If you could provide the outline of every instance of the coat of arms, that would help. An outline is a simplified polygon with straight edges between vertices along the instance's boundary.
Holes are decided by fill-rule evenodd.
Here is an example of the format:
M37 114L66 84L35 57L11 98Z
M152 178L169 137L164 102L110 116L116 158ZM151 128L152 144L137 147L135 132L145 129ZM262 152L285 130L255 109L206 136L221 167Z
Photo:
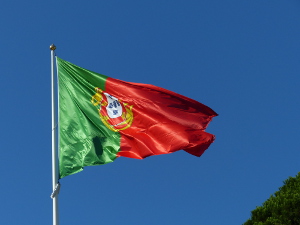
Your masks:
M112 96L97 87L95 89L96 94L92 96L92 97L91 101L93 105L97 107L101 121L103 122L106 127L115 132L129 128L131 126L133 119L133 114L132 110L133 106L128 105L128 103L125 103L113 96Z

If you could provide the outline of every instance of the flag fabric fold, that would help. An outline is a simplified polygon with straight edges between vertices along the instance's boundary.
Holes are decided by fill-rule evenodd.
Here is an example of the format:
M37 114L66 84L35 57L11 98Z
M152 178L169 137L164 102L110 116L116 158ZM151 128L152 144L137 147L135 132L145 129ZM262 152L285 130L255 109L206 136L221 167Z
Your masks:
M111 78L82 68L56 57L57 61L59 84L59 160L60 178L79 172L86 166L106 164L113 161L119 156L141 159L154 155L166 154L182 150L196 156L201 156L214 140L215 136L204 131L209 123L218 114L210 108L201 103L184 96L162 88L147 84L127 82Z

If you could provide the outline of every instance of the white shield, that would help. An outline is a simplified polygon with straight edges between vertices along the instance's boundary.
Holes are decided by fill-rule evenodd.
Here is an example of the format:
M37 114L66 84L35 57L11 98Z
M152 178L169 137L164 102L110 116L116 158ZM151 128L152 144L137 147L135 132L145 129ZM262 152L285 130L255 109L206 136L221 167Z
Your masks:
M121 104L118 100L118 99L106 93L104 93L107 99L107 101L108 105L106 107L107 113L110 118L116 118L121 116L122 114L122 108Z

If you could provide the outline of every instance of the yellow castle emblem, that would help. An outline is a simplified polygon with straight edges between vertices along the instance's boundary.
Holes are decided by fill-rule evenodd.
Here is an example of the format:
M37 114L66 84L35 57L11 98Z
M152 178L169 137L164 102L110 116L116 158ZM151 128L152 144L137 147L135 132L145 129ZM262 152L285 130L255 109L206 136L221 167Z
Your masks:
M133 106L132 105L130 107L128 103L124 103L120 100L109 94L100 89L100 88L96 87L95 90L96 94L92 96L91 101L92 104L97 107L101 121L103 122L106 127L115 132L117 132L121 130L124 130L130 127L133 121L133 114L132 110Z

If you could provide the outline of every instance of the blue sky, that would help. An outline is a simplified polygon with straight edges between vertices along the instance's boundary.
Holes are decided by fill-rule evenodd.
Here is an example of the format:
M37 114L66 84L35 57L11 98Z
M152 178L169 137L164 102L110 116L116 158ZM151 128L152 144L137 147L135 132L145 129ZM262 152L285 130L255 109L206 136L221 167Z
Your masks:
M1 67L0 86L2 95L1 120L2 159L0 166L2 198L0 224L52 224L51 175L51 139L50 44L54 43L57 47L56 54L61 58L85 68L108 76L127 81L153 84L177 92L206 104L219 114L210 124L207 131L216 135L216 140L200 159L181 151L167 155L155 156L142 160L119 158L115 162L103 166L87 167L83 172L63 178L59 200L60 224L106 224L151 225L155 224L224 225L243 224L250 216L250 212L271 196L289 176L295 176L299 171L299 115L300 29L300 2L295 0L279 1L212 0L110 1L17 1L2 1L0 11L1 45Z

